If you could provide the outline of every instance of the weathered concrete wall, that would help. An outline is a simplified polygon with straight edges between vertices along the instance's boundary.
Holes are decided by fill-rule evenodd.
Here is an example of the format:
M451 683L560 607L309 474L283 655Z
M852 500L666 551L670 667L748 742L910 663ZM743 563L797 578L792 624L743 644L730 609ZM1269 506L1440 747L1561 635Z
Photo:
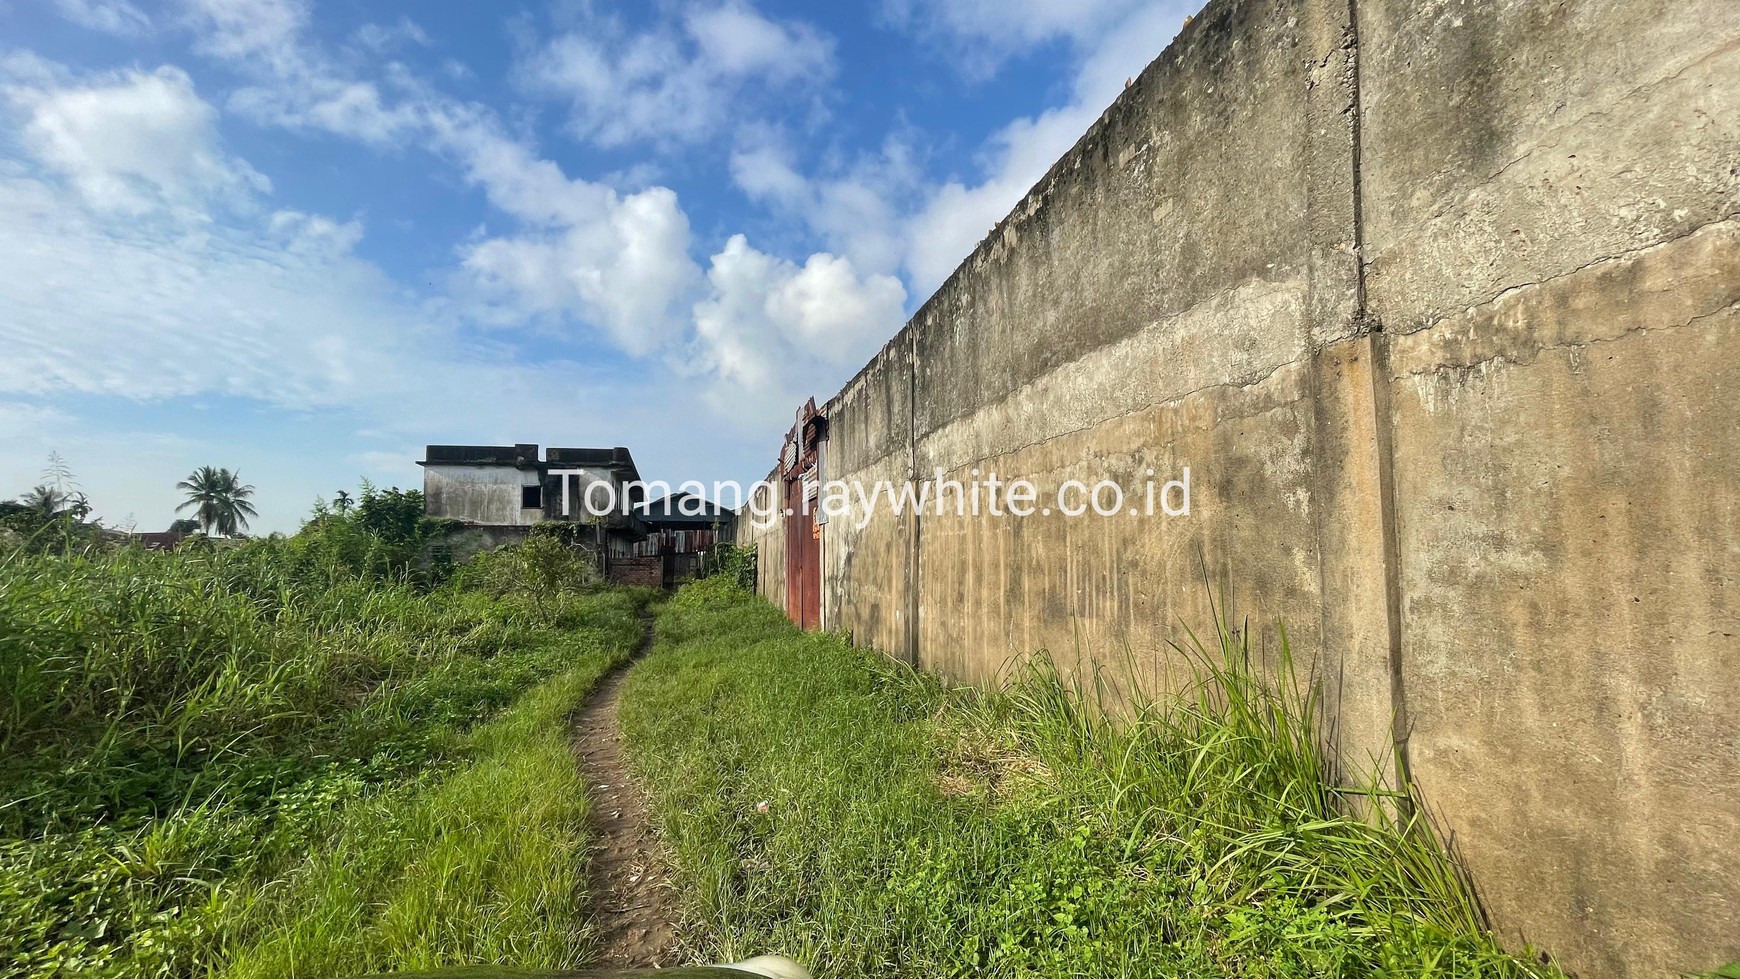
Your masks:
M1387 328L1400 600L1400 659L1413 772L1458 839L1499 925L1548 947L1591 975L1666 973L1740 958L1740 360L1740 4L1731 2L1419 3L1415 0L1360 0L1369 313Z
M783 607L785 598L785 554L784 543L785 527L783 517L775 503L782 502L765 496L740 512L733 526L735 542L741 546L752 547L757 551L757 585L759 593L770 598ZM768 476L765 482L769 484L777 483L779 473L775 471ZM765 519L756 519L755 508L766 515ZM765 487L757 492L767 493Z
M823 535L824 623L930 669L990 682L1012 653L1041 648L1103 662L1130 660L1164 681L1178 624L1208 621L1203 571L1273 647L1278 619L1321 676L1335 744L1348 764L1388 763L1394 744L1465 856L1504 936L1544 946L1583 975L1664 975L1740 959L1740 611L1740 3L1726 0L1215 0L1133 84L872 362L829 403L828 476L862 483L990 473L1033 480L1043 501L1066 479L1115 479L1128 491L1192 468L1192 513L1187 519L873 515L831 519ZM764 593L784 599L783 527L758 533Z
M620 511L624 505L621 498L623 479L609 468L594 466L577 466L556 461L549 467L562 471L562 475L544 475L543 519L570 519L579 522L592 522L591 509ZM566 492L566 511L564 515L564 488Z
M424 468L424 493L429 513L476 523L499 526L528 526L544 519L541 508L522 508L521 487L541 485L541 476L536 468L522 469L496 465L471 466L447 464L430 465Z

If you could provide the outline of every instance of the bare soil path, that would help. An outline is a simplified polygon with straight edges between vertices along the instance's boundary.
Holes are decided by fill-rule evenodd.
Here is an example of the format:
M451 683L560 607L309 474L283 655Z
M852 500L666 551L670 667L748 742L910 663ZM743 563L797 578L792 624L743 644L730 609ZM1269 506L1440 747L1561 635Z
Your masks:
M674 890L660 855L657 836L642 795L629 779L618 721L621 688L629 665L649 650L654 639L651 615L645 617L645 638L630 660L604 677L573 723L573 746L589 792L591 841L590 888L593 926L601 947L594 965L604 967L668 967L678 963Z

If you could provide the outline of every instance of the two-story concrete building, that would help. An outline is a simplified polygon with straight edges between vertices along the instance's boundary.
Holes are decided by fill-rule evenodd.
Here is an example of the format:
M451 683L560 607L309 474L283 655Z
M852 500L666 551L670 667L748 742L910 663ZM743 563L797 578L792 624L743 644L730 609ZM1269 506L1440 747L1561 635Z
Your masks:
M594 527L593 544L603 559L632 556L634 544L647 538L646 528L632 510L644 501L639 473L628 448L549 448L541 459L538 444L507 445L428 445L423 461L426 512L431 516L460 520L475 530L481 547L522 540L531 527L547 521L569 521Z

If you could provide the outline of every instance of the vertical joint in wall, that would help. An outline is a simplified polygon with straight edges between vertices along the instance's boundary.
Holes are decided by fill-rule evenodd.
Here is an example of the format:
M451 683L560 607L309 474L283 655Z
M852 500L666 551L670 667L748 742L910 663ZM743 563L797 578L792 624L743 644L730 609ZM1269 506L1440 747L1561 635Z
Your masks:
M1367 284L1368 263L1363 185L1363 143L1362 53L1360 43L1359 0L1347 0L1347 76L1351 104L1352 228L1355 265L1355 313L1357 330L1368 338L1371 361L1372 404L1377 461L1392 728L1394 777L1398 788L1411 785L1408 745L1410 728L1403 668L1400 548L1394 469L1394 436L1389 377L1389 336L1369 307ZM1399 802L1404 812L1411 810L1411 797L1404 795Z
M915 668L921 665L919 616L920 602L920 566L922 521L921 508L916 506L911 509L906 568L905 624L906 657L909 664ZM909 341L907 365L908 371L908 487L915 487L918 479L916 447L918 346L916 322L906 330Z

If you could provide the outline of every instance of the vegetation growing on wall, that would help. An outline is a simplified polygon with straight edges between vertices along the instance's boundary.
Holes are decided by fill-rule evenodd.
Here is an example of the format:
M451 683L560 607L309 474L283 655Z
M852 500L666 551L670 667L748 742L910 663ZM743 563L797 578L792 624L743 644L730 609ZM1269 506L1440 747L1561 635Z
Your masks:
M723 958L772 949L796 956L825 976L1180 976L1552 975L1554 970L1502 953L1484 929L1465 880L1423 823L1353 818L1330 785L1308 702L1253 675L1242 641L1224 630L1194 651L1200 682L1196 696L1148 703L1127 723L1113 723L1090 690L1072 684L1039 658L1006 695L953 689L832 636L799 633L773 608L718 577L689 586L660 613L658 647L630 676L621 718L634 759L647 780L687 890L696 937Z

